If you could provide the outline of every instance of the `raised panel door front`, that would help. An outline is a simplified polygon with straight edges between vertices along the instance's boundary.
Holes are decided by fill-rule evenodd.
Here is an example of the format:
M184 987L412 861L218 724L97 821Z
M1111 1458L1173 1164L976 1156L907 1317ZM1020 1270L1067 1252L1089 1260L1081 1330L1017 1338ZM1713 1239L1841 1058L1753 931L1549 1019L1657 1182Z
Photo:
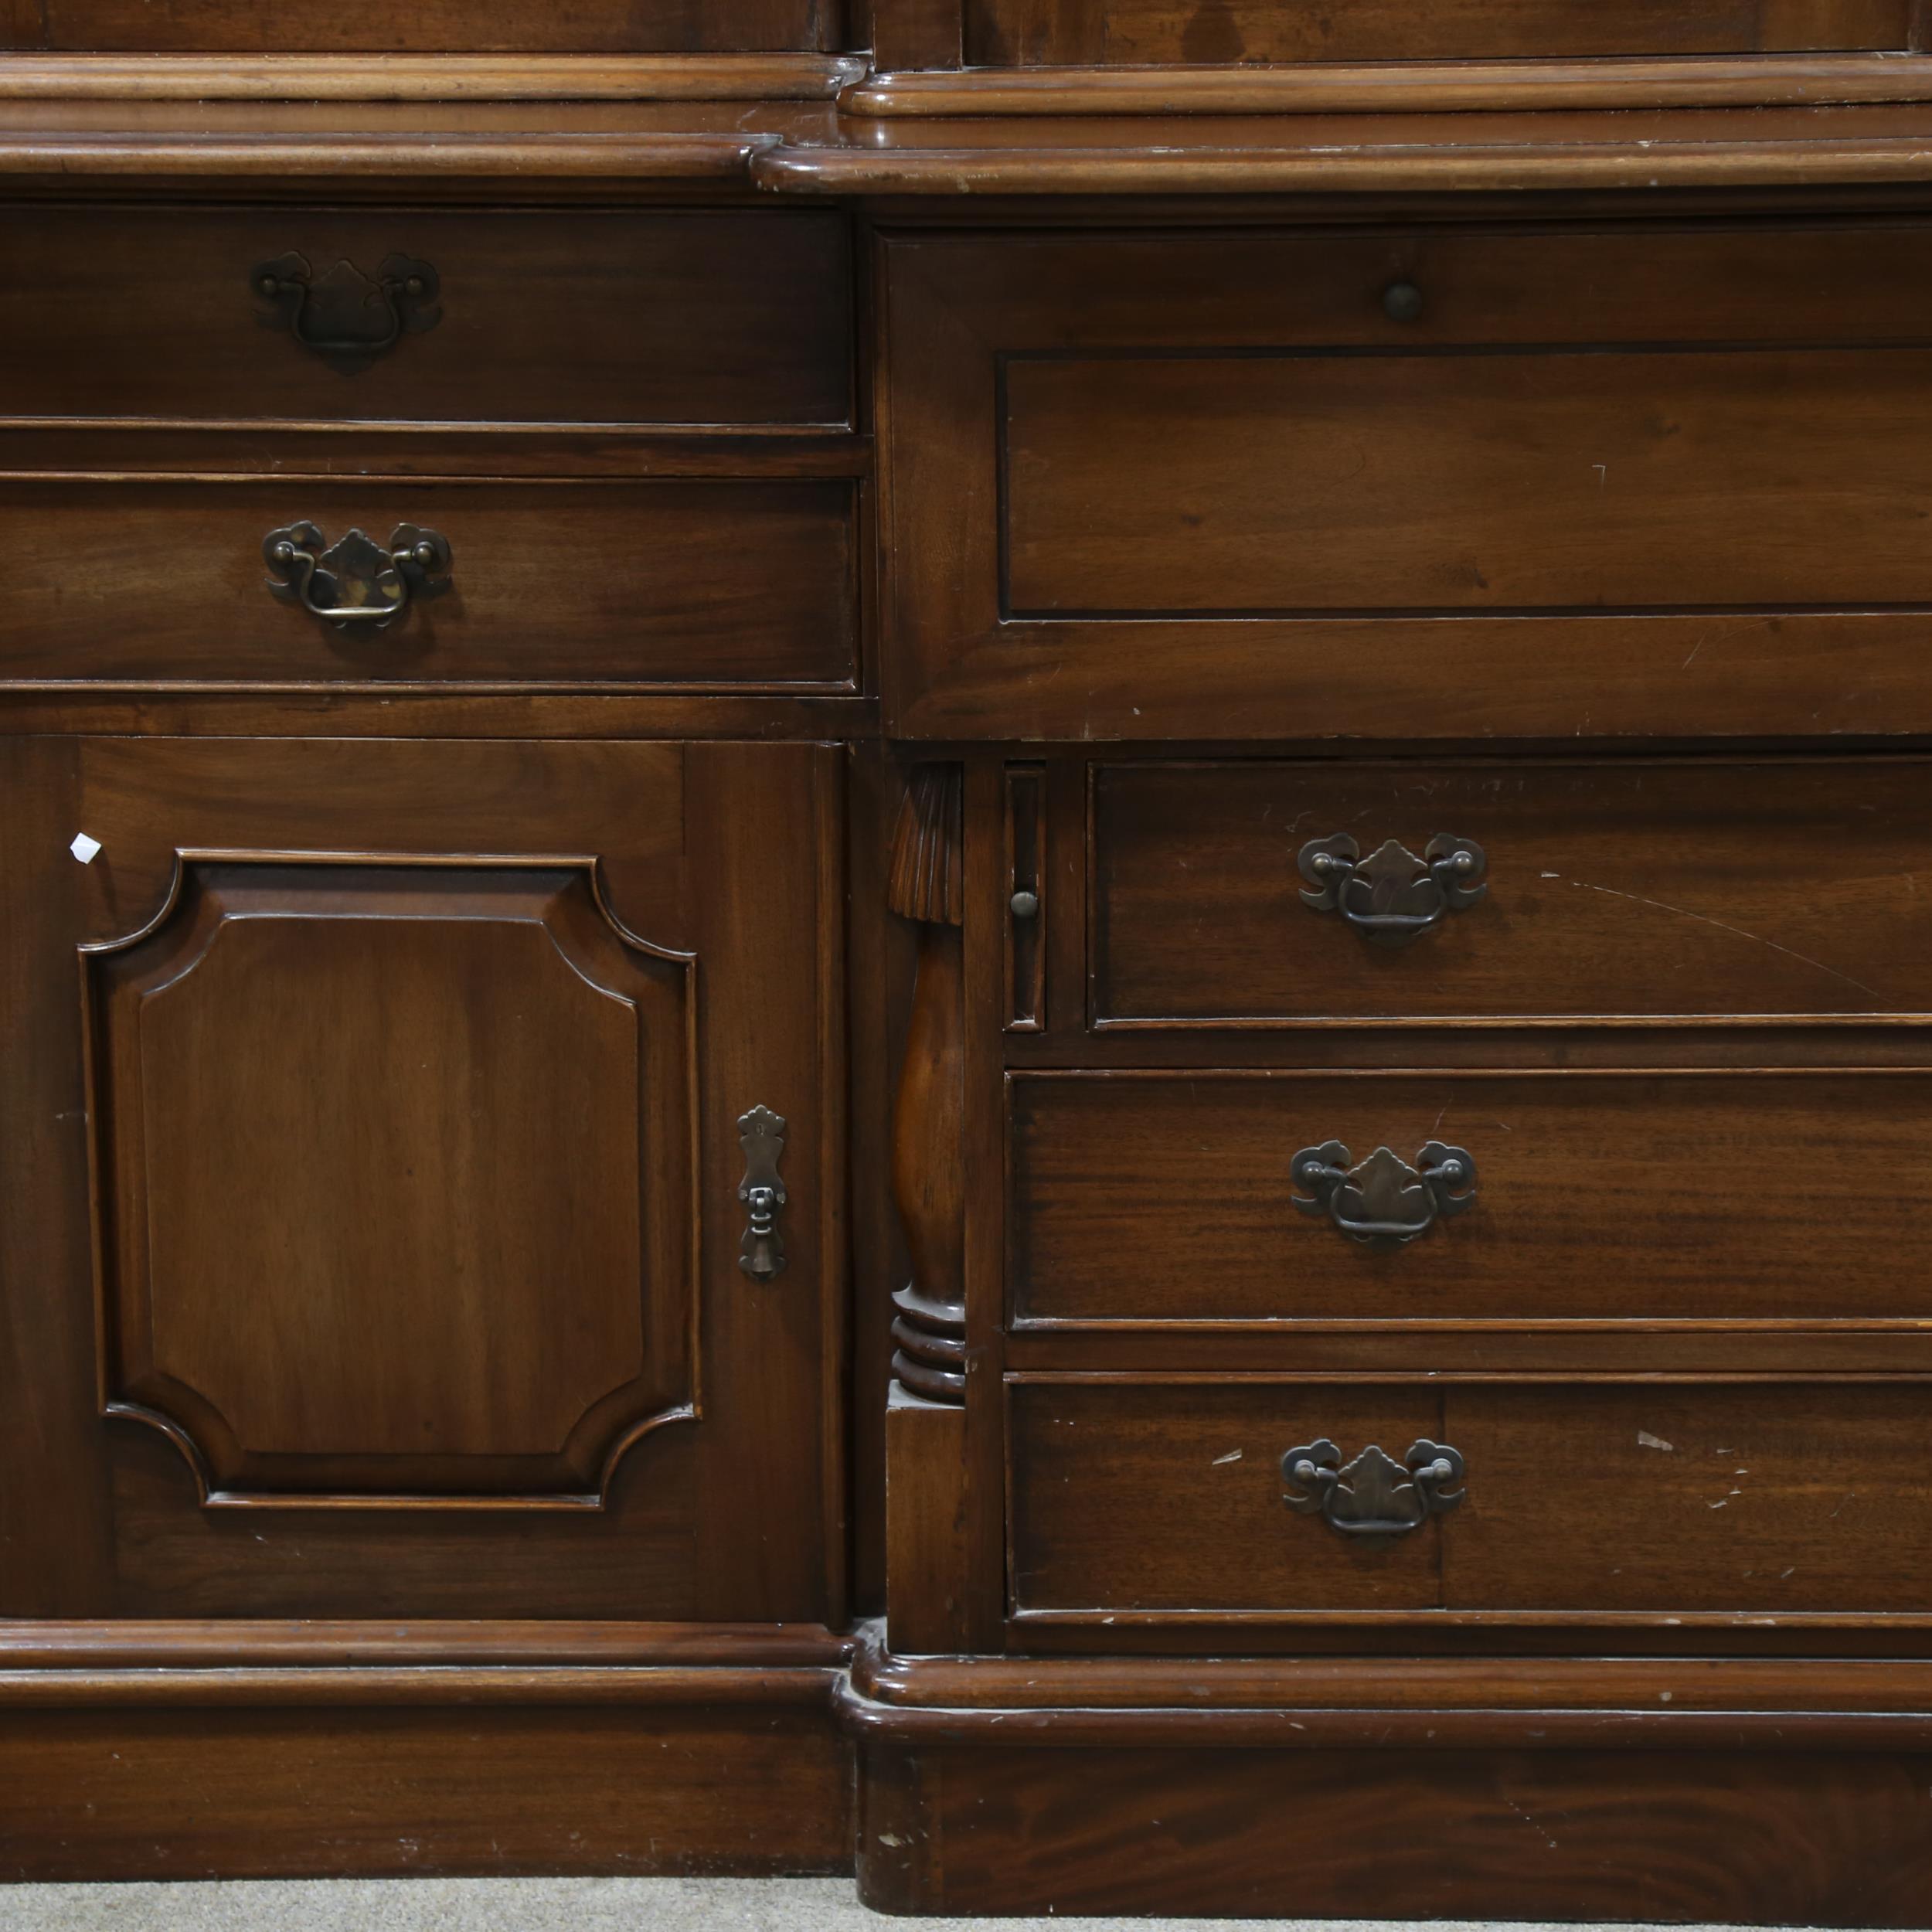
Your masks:
M184 859L162 914L145 934L87 951L101 1268L103 1395L107 1412L152 1423L187 1456L211 1503L456 1498L597 1505L619 1454L648 1428L693 1415L690 957L661 951L613 925L587 866Z
M792 747L100 741L68 747L70 786L34 789L36 829L55 910L23 923L35 995L73 1036L39 1213L85 1223L66 1270L9 1311L46 1345L68 1410L63 1459L12 1456L0 1475L31 1541L77 1533L49 1514L63 1491L103 1554L96 1577L61 1606L73 1614L599 1615L816 1620L831 1613L837 1477L824 1448L836 1114L820 1019L837 897L819 861L832 828L832 754ZM740 1117L760 1106L783 1119L781 1272L746 1272ZM7 1613L46 1612L12 1570Z

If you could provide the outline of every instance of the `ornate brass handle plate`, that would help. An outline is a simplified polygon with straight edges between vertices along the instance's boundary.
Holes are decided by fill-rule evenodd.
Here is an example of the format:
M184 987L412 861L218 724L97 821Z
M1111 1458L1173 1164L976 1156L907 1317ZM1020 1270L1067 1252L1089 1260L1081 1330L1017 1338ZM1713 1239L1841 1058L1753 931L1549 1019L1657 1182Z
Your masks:
M1440 834L1430 840L1421 859L1391 838L1364 859L1357 841L1345 833L1308 842L1298 854L1298 869L1308 886L1301 895L1304 903L1316 911L1339 911L1348 922L1372 943L1393 947L1405 946L1440 923L1450 911L1466 910L1485 896L1486 859L1481 848L1472 841Z
M1291 1196L1294 1206L1307 1215L1326 1216L1349 1238L1381 1252L1403 1247L1427 1233L1437 1220L1459 1216L1475 1202L1476 1164L1466 1150L1431 1140L1421 1148L1413 1166L1383 1145L1356 1166L1345 1144L1332 1141L1301 1151L1294 1158L1291 1174L1310 1194Z
M413 600L432 597L447 588L451 558L448 541L433 530L405 524L396 528L386 549L355 528L332 546L316 526L305 522L271 532L264 540L263 553L269 568L270 593L301 607L341 631L359 626L384 628L403 614Z
M406 332L427 332L440 320L440 276L429 262L396 253L384 259L372 277L343 259L318 275L304 255L294 251L260 264L250 272L251 287L267 306L260 318L265 327L287 329L298 342L344 374L357 373L393 348Z
M1369 1542L1389 1541L1413 1532L1430 1517L1454 1509L1463 1499L1464 1458L1454 1448L1425 1439L1417 1440L1399 1465L1377 1445L1370 1444L1344 1467L1340 1449L1326 1438L1287 1451L1281 1461L1284 1499L1288 1508L1301 1514L1319 1514L1340 1534Z
M743 1271L755 1281L767 1281L783 1271L787 1263L782 1239L777 1230L778 1215L788 1198L777 1170L784 1145L786 1120L760 1104L740 1117L737 1124L747 1169L737 1196L747 1209L747 1223L742 1239L739 1264Z

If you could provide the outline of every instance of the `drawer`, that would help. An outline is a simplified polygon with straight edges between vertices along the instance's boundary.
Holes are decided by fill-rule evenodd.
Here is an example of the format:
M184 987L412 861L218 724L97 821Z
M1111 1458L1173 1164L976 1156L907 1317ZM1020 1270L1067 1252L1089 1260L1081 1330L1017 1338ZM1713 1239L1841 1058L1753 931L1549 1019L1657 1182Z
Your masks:
M1008 1301L1016 1326L1252 1322L1496 1323L1923 1321L1932 1317L1932 1281L1906 1260L1932 1247L1932 1073L1639 1073L1572 1070L1498 1073L1202 1072L1013 1075L1009 1079Z
M1337 765L1280 760L1100 765L1091 770L1091 1021L1099 1029L1604 1020L1636 1025L1747 1017L1781 1021L1932 1015L1932 841L1923 808L1932 770L1920 760L1749 763L1673 761Z
M1009 1383L1012 1597L1018 1613L1121 1624L1210 1614L1428 1611L1678 1615L1919 1613L1932 1603L1932 1388L1923 1383L1328 1383L1270 1380L1226 1386L1066 1379ZM1284 1478L1291 1451L1336 1478ZM1454 1451L1451 1475L1413 1479L1440 1451Z
M1917 538L1932 508L1932 228L1881 227L1082 236L914 236L888 245L888 311L896 386L888 453L894 635L906 658L889 699L896 730L934 735L1451 738L1895 733L1932 729L1932 688L1922 675L1932 555Z
M0 416L44 417L668 425L845 424L852 413L848 241L839 216L775 212L471 213L405 208L124 210L68 206L0 211Z
M846 484L717 482L532 484L273 481L241 483L0 482L0 543L11 559L7 624L0 634L0 682L315 684L727 686L847 690L855 679L852 498ZM447 546L447 569L407 574L408 599L386 623L328 621L300 603L301 564L270 572L264 539L304 525L319 537L302 553L318 560L308 601L324 611L390 605L372 560L407 531L430 531Z

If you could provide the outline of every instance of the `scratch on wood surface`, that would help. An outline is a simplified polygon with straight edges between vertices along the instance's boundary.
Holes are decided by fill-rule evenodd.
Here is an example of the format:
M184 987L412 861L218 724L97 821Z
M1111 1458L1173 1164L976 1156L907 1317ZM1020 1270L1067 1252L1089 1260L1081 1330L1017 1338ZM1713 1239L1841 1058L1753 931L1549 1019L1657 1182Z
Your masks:
M1572 881L1576 886L1711 926L1715 928L1769 948L1841 981L1876 1000L1883 998L1877 990L1838 970L1769 939L1702 914L1638 895L1597 885L1590 882Z

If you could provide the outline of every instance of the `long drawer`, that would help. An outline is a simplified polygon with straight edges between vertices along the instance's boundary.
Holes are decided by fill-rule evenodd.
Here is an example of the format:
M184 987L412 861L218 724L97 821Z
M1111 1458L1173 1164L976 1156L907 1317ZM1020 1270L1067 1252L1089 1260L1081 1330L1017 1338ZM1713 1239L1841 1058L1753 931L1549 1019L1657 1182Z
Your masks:
M887 308L896 389L887 447L895 633L905 658L889 699L896 730L934 736L1447 739L1920 732L1932 727L1932 690L1922 675L1932 557L1922 540L1932 485L1932 226L1907 222L1871 226L1389 230L1377 233L905 236L887 244Z
M1659 1073L1548 1070L1439 1073L1229 1071L1017 1074L1010 1077L1007 1270L1010 1316L1016 1325L1267 1323L1803 1321L1932 1319L1932 1280L1915 1260L1932 1247L1932 1072Z
M1256 1381L1233 1385L1069 1379L1009 1384L1012 1599L1016 1611L1115 1623L1206 1614L1355 1611L1781 1614L1927 1612L1932 1603L1932 1386L1926 1383L1345 1383Z
M832 482L595 482L565 484L276 481L105 483L75 480L0 484L0 545L8 556L6 624L0 632L0 681L248 685L489 683L847 689L857 676L851 487Z
M1932 766L1918 759L1859 760L1335 763L1260 760L1100 764L1091 772L1091 1019L1100 1028L1298 1027L1324 1024L1614 1020L1631 1022L1932 1015L1932 835L1924 812Z
M21 206L0 212L0 416L43 417L649 425L844 425L852 414L849 239L837 215L757 211L463 212L410 208L143 210Z

